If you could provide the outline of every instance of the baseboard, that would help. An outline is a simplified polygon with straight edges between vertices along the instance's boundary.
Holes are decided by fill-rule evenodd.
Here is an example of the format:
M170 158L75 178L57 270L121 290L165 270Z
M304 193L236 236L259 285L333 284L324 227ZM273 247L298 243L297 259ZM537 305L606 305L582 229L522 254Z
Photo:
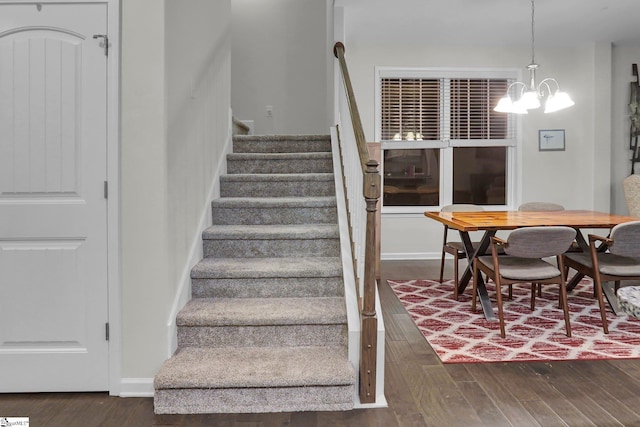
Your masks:
M381 253L381 260L425 260L440 259L442 253L438 252L438 253L427 252L425 253Z
M153 378L122 378L120 386L120 397L153 397L154 393Z

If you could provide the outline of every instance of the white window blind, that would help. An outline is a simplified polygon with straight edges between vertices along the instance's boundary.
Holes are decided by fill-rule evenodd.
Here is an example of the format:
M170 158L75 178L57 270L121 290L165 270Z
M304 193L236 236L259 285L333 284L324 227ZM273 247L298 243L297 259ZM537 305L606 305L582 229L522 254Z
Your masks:
M459 140L496 139L509 139L508 115L504 113L499 113L492 110L507 90L508 84L506 79L493 80L489 79L451 79L450 84L451 89L450 114L450 138Z
M510 81L504 78L417 78L381 77L380 132L381 140L401 140L414 139L421 140L489 140L509 140L514 138L514 128L511 115L492 111L499 99L505 94Z
M382 140L407 139L407 135L413 135L426 140L435 140L440 139L440 129L442 104L441 103L441 81L437 79L405 78L383 78L381 84Z

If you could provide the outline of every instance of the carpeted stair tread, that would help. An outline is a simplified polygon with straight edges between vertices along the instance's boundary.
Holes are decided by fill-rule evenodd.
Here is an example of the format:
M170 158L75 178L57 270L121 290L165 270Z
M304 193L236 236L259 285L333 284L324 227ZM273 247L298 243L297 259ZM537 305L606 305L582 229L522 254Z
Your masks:
M298 207L312 208L315 207L331 207L336 206L336 198L333 196L327 196L323 197L271 197L263 198L257 197L253 198L231 197L220 198L212 201L212 207L229 208L269 208Z
M342 276L342 266L340 257L289 257L285 258L204 258L193 267L191 274L191 279L222 278L265 278L314 277L327 277Z
M231 326L318 325L339 324L346 323L346 311L344 299L340 297L312 297L308 298L192 298L179 313L176 320L177 326Z
M155 377L154 383L155 389L232 388L299 387L314 386L351 385L355 384L355 372L347 358L346 349L342 347L289 347L231 348L191 348L187 347L180 350L166 362Z
M290 173L298 174L303 173L329 173L333 172L332 152L290 152L284 153L280 152L260 153L233 153L227 154L227 174L246 174L250 173L255 174Z
M227 160L232 161L243 160L286 160L294 162L294 161L307 160L331 159L333 155L329 152L305 152L303 153L231 153L227 154Z
M234 141L268 142L273 142L290 141L297 142L320 141L330 141L330 136L326 134L288 134L286 135L234 135Z
M204 240L248 239L260 239L264 240L271 239L332 239L339 238L339 230L337 224L303 224L281 225L215 225L208 228L204 231L202 236Z
M285 297L299 297L344 296L344 286L342 277L335 276L333 277L312 277L302 278L298 277L284 278L251 278L243 279L223 278L219 279L213 278L193 279L192 292L192 298L251 298L260 297L264 298Z
M234 174L222 175L220 178L221 182L261 182L265 181L280 182L312 181L333 182L334 178L333 173L288 173L283 174Z
M220 176L220 197L240 197L244 198L253 197L306 197L310 195L316 197L335 196L335 183L333 173L307 173L310 171L302 171L305 173L286 173L282 170L276 170L271 173L264 171L260 173L248 173L244 172Z
M328 135L245 135L241 136L235 135L233 141L234 152L331 152L331 141Z

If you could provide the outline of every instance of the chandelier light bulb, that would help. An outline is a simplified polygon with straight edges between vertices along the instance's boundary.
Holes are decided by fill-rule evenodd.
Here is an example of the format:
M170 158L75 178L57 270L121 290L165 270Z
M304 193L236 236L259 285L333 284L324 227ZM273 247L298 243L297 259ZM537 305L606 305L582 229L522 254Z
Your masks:
M494 111L508 113L513 111L513 103L511 97L508 95L506 95L500 99L497 105L494 109Z
M536 109L540 107L540 100L538 94L536 90L529 90L522 95L518 101L514 102L517 106L523 108L527 110Z
M545 107L544 113L550 113L554 112L573 106L575 103L569 96L566 92L557 91L555 94L549 96L546 102Z

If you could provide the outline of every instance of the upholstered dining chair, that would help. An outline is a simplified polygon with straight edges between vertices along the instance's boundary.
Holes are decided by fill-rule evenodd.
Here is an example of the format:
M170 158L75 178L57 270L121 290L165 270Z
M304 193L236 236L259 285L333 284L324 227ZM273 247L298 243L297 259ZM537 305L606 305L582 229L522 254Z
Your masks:
M571 337L571 330L566 291L566 279L562 255L572 243L577 233L572 227L554 226L547 227L525 227L514 230L509 235L506 240L493 236L491 240L491 255L476 257L474 261L474 278L481 271L494 281L496 286L496 295L501 337L505 339L505 330L501 286L510 286L516 283L531 283L531 310L535 309L536 284L557 284L559 289L559 300L564 312L566 335ZM473 281L472 310L476 309L477 290L475 281ZM555 257L558 265L553 265L542 258ZM498 246L503 248L505 255L498 255Z
M594 292L598 301L604 333L608 333L608 326L606 318L606 309L603 296L602 282L615 281L615 290L618 290L621 281L630 280L640 280L640 221L633 221L617 225L612 228L609 237L604 237L592 234L588 234L589 248L589 253L567 253L562 257L565 267L574 269L580 273L592 278L594 283ZM597 242L605 247L596 246Z
M533 202L528 202L520 205L518 210L524 212L528 211L531 212L554 211L554 212L566 210L564 206L556 203L550 202L545 202L535 201ZM568 251L573 252L582 252L577 242L574 241L568 250ZM538 295L541 296L542 294L542 286L538 284Z
M561 211L565 210L564 206L555 203L549 202L530 202L519 205L518 211Z
M556 203L550 202L529 202L520 205L518 210L522 212L528 211L533 212L552 211L556 212L565 210L564 206ZM569 251L582 252L582 250L575 241L569 249Z
M466 259L466 252L463 243L459 241L448 241L448 226L444 224L443 241L441 259L439 282L443 283L445 257L447 253L453 256L454 260L454 299L458 299L459 264L460 257ZM445 206L441 209L441 212L479 212L484 210L482 207L471 204L453 204ZM474 250L479 246L479 242L476 241L472 242Z
M629 176L622 181L623 190L628 210L630 216L640 217L640 175L634 174Z

